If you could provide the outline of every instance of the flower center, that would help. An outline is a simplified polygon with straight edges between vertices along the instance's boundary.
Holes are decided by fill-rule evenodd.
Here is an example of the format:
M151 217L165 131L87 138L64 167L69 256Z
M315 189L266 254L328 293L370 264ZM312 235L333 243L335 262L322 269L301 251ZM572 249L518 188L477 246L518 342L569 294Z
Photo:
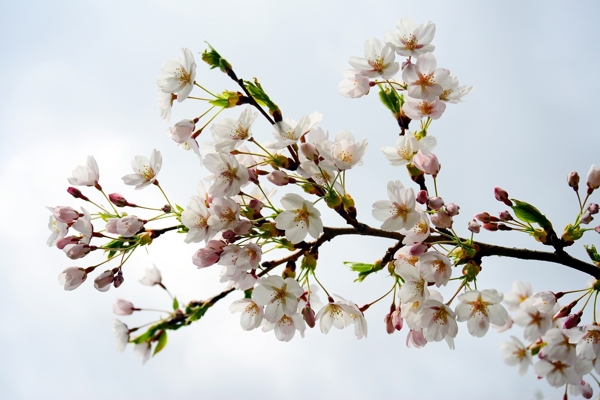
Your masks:
M235 130L235 134L234 134L233 138L237 140L242 140L246 139L249 135L249 129L245 127L240 123L238 123Z
M405 204L401 204L395 203L393 204L395 211L395 216L402 218L404 222L406 222L408 213L408 210Z
M418 108L422 115L431 115L434 109L433 105L431 103L424 101L420 103L417 108Z
M306 208L302 208L295 211L295 215L294 220L297 226L303 226L301 225L308 226L309 224L309 213Z
M374 60L370 58L367 60L368 64L372 66L374 71L380 72L383 71L384 66L383 65L383 59L382 61L381 57L376 57Z
M175 69L175 76L179 83L190 83L190 75L184 68L180 67Z
M418 41L417 39L414 35L410 34L412 35L406 35L400 38L400 41L405 45L406 49L411 50L417 49L417 45Z

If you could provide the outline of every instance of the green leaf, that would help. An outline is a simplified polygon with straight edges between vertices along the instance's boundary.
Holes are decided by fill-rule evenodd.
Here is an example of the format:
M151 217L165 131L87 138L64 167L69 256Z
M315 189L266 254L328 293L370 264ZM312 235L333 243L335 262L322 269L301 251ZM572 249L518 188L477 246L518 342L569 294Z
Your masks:
M188 321L193 322L198 320L204 316L209 307L207 306L201 306L197 308L196 308L192 314L188 317Z
M175 311L179 309L179 303L176 297L174 297L172 307L173 305L173 310L175 310Z
M379 92L379 96L381 101L387 109L388 109L395 115L400 113L401 107L404 102L402 98L395 89L388 87L383 87L385 88L380 88Z
M374 268L374 264L361 263L357 262L350 262L346 261L342 263L353 271L358 272L366 272L371 270Z
M154 357L158 352L159 352L166 346L167 342L167 332L163 330L160 335L158 339L158 342L153 354Z
M203 61L210 65L210 69L219 68L223 72L227 73L231 68L231 64L224 59L214 48L207 43L210 48L203 52L201 57Z
M268 107L269 111L271 115L281 114L279 107L272 101L263 89L261 85L255 77L254 82L248 81L244 81L245 86L248 91L257 102L260 105Z
M595 246L596 245L584 245L584 247L589 256L592 261L596 262L600 262L600 254L598 254L597 250Z
M531 223L535 223L539 224L541 228L547 229L552 228L552 224L550 222L537 208L530 204L525 202L514 199L511 199L514 204L512 208L515 214L522 222Z

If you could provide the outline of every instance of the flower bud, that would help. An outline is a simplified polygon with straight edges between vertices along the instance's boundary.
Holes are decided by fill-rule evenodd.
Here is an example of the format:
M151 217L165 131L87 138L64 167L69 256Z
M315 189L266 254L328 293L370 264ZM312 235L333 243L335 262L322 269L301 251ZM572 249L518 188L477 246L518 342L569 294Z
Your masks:
M592 165L588 173L587 178L587 185L590 190L588 190L588 193L600 187L600 168L598 168L594 165Z
M92 250L96 247L93 248L87 244L67 244L63 249L66 255L71 259L77 259L82 258L88 254Z
M131 315L136 309L131 302L121 299L117 299L116 303L113 306L113 312L118 315Z
M454 203L449 203L451 204L446 205L446 212L452 217L459 214L459 211L460 207Z
M390 314L386 314L384 318L384 322L386 326L386 331L388 334L392 334L395 332L395 328L393 324L392 319L391 312Z
M263 206L263 204L260 200L254 199L253 199L248 203L248 207L256 212L260 212Z
M254 183L255 184L259 184L258 175L258 170L255 168L247 168L248 175L248 179L249 181Z
M484 223L482 227L486 230L491 231L497 231L498 229L498 224L494 223Z
M575 301L574 301L567 305L562 307L553 317L553 319L557 319L568 316L571 312L573 308L577 303L576 299Z
M442 198L440 197L433 197L428 200L428 204L427 204L432 210L437 211L444 205L444 202Z
M222 232L222 236L224 240L229 241L227 242L232 243L233 240L236 236L235 232L234 232L231 230L227 230Z
M423 190L421 190L417 193L416 198L416 202L417 202L424 205L426 204L428 199L428 195L427 191Z
M102 292L105 292L109 290L114 278L114 274L112 270L106 270L95 278L94 283L94 287L98 290Z
M73 290L80 286L87 278L87 273L83 268L69 267L59 274L58 278L59 284L64 285L64 290L69 291Z
M122 273L120 269L113 281L113 286L116 288L120 287L124 281L124 278Z
M503 231L510 231L514 229L512 228L511 227L504 224L498 224L498 230Z
M479 233L480 231L481 225L479 224L474 220L473 220L468 223L468 230L474 233Z
M66 245L73 244L78 244L80 239L80 237L72 236L68 236L58 240L56 243L56 247L61 250L63 250Z
M581 320L582 313L580 310L580 312L573 314L569 315L566 319L563 325L563 329L570 329L575 327L579 324Z
M508 193L504 190L498 187L494 187L494 193L496 200L503 202L507 206L511 207L513 206L512 202L508 199Z
M314 328L316 324L315 313L308 302L307 302L306 306L302 309L301 313L305 322L310 328Z
M169 131L171 137L176 143L180 144L184 143L190 139L195 129L195 123L191 120L182 120L175 124Z
M79 218L79 212L71 207L67 206L57 206L52 209L53 215L57 221L68 224L73 222Z
M598 233L600 233L600 225L596 227L593 229Z
M595 203L590 203L588 207L588 212L593 215L597 214L599 211L599 205Z
M225 242L218 240L210 240L207 244L207 246L198 250L193 256L192 259L193 264L200 268L204 268L212 265L218 262L225 246L227 246Z
M89 201L89 199L85 196L83 195L79 189L73 187L69 187L67 190L67 192L73 196L75 198L79 198L85 201Z
M413 158L413 164L420 170L426 174L437 176L440 169L440 164L436 156L432 153L427 150L419 150Z
M568 185L574 189L576 192L578 189L578 185L580 181L580 178L577 172L575 171L571 172L570 172L567 177Z
M128 203L128 202L121 194L115 193L111 193L113 194L109 194L109 199L111 203L118 207L123 207L128 206L133 207L136 205Z
M267 175L267 180L277 186L282 186L287 185L290 181L290 179L286 173L280 170L275 170L273 171Z
M591 399L593 395L593 390L591 386L587 382L583 381L581 381L581 394L583 398L587 399Z
M474 219L484 223L488 223L491 221L491 217L489 213L485 212L474 215Z
M412 256L418 257L423 254L428 250L428 246L422 243L418 243L410 247L409 254Z
M509 211L504 211L499 214L499 220L503 222L510 221L514 220L513 219L513 218Z
M399 306L391 313L392 318L392 323L395 329L399 331L402 329L403 325L403 319L401 316L401 309Z
M249 233L252 228L252 222L248 221L250 220L243 220L237 221L232 230L236 233L234 234L240 235L244 235L248 233Z
M431 218L431 222L438 228L451 228L452 226L452 218L444 211L438 211L432 215Z
M319 157L319 153L316 147L313 145L309 143L305 142L300 145L300 149L302 153L307 159L316 162L314 163L318 163Z
M588 212L586 212L582 214L580 218L580 222L583 224L589 224L593 219L592 215Z

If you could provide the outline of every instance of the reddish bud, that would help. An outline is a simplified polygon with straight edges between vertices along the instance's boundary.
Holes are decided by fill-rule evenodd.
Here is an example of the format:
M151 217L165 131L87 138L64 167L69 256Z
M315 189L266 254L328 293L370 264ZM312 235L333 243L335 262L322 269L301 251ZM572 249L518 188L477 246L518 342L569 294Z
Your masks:
M504 211L499 214L499 220L503 222L510 221L514 220L513 219L513 218L509 211Z
M494 223L485 223L481 226L486 230L491 231L497 231L498 229L498 224Z
M577 301L574 301L569 304L565 306L562 307L553 317L553 319L556 319L568 316L571 312L573 308L577 303Z
M588 212L593 215L597 214L599 211L599 205L595 203L590 203L588 207Z
M384 322L386 326L386 331L388 334L392 334L394 333L396 329L395 328L392 321L392 315L390 314L386 314L384 318Z
M481 225L474 220L473 220L468 223L468 230L474 233L479 233L480 231Z
M121 195L117 193L111 193L113 194L109 194L109 199L112 203L118 207L123 207L127 206L131 207L135 207L135 204L131 204Z
M509 231L514 230L511 227L504 224L498 224L497 227L498 225L498 230L503 231Z
M580 218L580 222L583 224L589 224L593 219L592 215L588 212L586 212L582 214Z
M427 191L423 190L421 190L417 193L416 197L416 201L420 204L421 204L425 205L427 203L428 197Z
M582 311L579 312L574 314L569 315L565 321L563 325L563 329L570 329L576 327L581 321Z
M513 206L512 202L508 199L508 193L504 190L498 187L494 187L494 193L496 200L503 202L507 206L511 207Z
M574 172L569 173L567 177L568 185L574 189L576 192L578 189L578 185L580 181L580 178L577 172L576 171L572 171Z
M485 212L474 215L474 219L484 223L488 223L491 221L491 217L489 213Z
M446 211L450 216L454 216L459 214L459 211L460 207L454 203L449 203L451 204L446 205Z
M305 142L300 145L300 149L302 153L307 159L316 162L314 163L318 163L319 157L319 153L317 149L314 145Z
M311 307L309 303L307 303L305 307L302 309L301 313L305 322L310 328L314 328L316 324L315 313L313 309Z
M69 187L67 190L67 192L73 196L75 198L79 198L85 201L89 201L89 199L85 196L83 195L79 189L73 187Z
M428 246L422 243L418 243L410 247L409 253L411 256L418 257L426 252L428 248Z
M433 197L429 199L427 204L432 210L437 211L442 207L444 206L444 202L442 198L440 197Z

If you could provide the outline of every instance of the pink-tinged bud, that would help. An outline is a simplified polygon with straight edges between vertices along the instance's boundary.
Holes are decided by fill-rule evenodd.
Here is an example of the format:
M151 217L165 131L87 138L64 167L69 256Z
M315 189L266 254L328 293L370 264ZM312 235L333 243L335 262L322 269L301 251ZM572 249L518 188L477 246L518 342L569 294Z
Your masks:
M313 309L311 307L309 303L307 303L305 307L302 309L301 313L305 322L310 328L314 328L315 324L316 324L315 313Z
M429 199L427 204L432 210L437 211L442 207L444 206L444 202L442 198L440 197L433 197Z
M73 244L78 244L80 239L80 237L72 236L68 236L61 239L56 242L56 247L61 250L63 250L66 245Z
M497 231L498 229L498 224L494 223L485 223L481 226L486 230L491 231Z
M452 226L452 217L447 214L446 212L442 211L438 211L432 215L430 219L434 226L438 228L451 228Z
M190 120L182 120L177 123L170 129L170 133L171 137L176 143L180 144L184 143L190 139L195 129L194 121Z
M210 240L205 248L200 249L193 255L192 260L193 264L200 268L204 268L213 265L220 260L220 256L223 252L223 248L227 245L225 242L218 240Z
M95 278L94 281L94 287L98 290L102 292L105 292L109 290L114 278L114 274L112 270L106 270Z
M231 243L231 242L236 236L235 232L234 232L231 230L227 230L223 232L222 233L222 237L227 241Z
M581 381L581 395L586 399L591 399L593 395L593 390L591 386L587 382L583 381Z
M590 190L588 190L588 192L592 191L600 187L600 168L598 168L594 165L592 165L588 173L587 178L587 185Z
M428 246L423 244L424 243L418 243L410 247L409 253L411 256L418 257L423 254L428 250Z
M113 194L109 194L109 200L110 200L112 204L116 205L118 207L124 207L126 206L135 207L135 205L130 203L120 194L116 193L111 193Z
M79 198L85 201L89 201L89 199L85 196L82 193L79 189L73 187L69 187L66 191L70 194L75 198Z
M432 153L427 150L419 150L413 158L413 164L420 170L426 174L437 176L440 169L440 164L436 156Z
M144 223L141 219L133 215L129 215L121 218L109 218L105 228L107 232L113 234L117 234L124 237L132 237L136 235L143 227Z
M586 212L582 214L580 218L580 222L583 224L589 224L593 219L592 215L588 212Z
M556 319L565 317L569 315L577 303L577 301L574 301L569 304L565 306L562 307L553 317L553 319Z
M513 205L512 203L508 198L508 193L504 190L498 187L495 187L494 190L495 199L501 202L510 207L514 206Z
M58 278L59 284L64 285L64 290L69 291L73 290L80 286L87 278L87 274L83 268L69 267L59 274Z
M69 224L73 222L79 218L79 212L71 207L67 206L57 206L52 209L53 215L57 221Z
M446 212L452 217L458 215L460 207L454 203L449 203L451 204L446 205Z
M259 184L258 176L258 172L256 168L248 168L247 170L248 174L248 178L250 182L252 182L256 184Z
M480 232L481 225L474 220L473 220L468 223L468 227L469 231L470 231L477 234L478 233Z
M237 222L236 223L232 229L235 234L240 235L245 235L251 231L252 227L252 223L248 220L241 220Z
M421 190L417 193L416 198L416 202L417 202L424 205L427 203L428 199L428 195L427 191L423 190Z
M563 325L563 329L571 329L577 326L581 321L582 312L580 310L580 312L573 314L569 315L566 319Z
M580 181L580 178L577 172L576 171L572 171L574 172L569 173L567 178L568 184L571 187L576 191L578 190L578 186Z
M509 211L504 211L499 214L499 220L503 222L510 221L514 220L513 219L513 218Z
M593 215L597 214L599 211L599 205L595 203L590 203L588 207L588 212Z
M77 259L82 258L95 248L93 248L87 244L67 244L63 249L66 255L71 259Z
M248 207L254 211L256 212L260 212L263 207L263 203L260 201L256 199L252 199L248 204Z
M403 319L401 316L401 309L400 307L396 307L396 309L392 312L391 317L392 315L392 323L394 327L397 331L401 330L403 326Z
M117 299L116 303L113 306L113 312L118 315L130 315L135 311L137 310L133 305L131 302L121 299Z
M498 230L503 231L509 231L513 230L513 228L504 224L501 224L501 223L496 226L498 226Z
M392 321L392 317L391 314L386 314L384 318L384 322L386 326L386 331L388 334L392 334L395 332L395 328Z
M305 142L300 145L300 149L302 153L308 160L315 161L315 163L317 163L319 159L319 153L317 149L314 145Z
M121 271L119 271L115 277L113 281L113 286L116 288L120 287L124 281L124 278Z
M474 215L474 219L484 223L488 223L491 221L491 217L489 213L485 212Z
M273 171L267 175L267 180L277 186L283 186L287 185L290 181L290 180L288 176L285 172L279 170L275 170Z
M598 233L600 233L600 225L596 227L593 229Z

